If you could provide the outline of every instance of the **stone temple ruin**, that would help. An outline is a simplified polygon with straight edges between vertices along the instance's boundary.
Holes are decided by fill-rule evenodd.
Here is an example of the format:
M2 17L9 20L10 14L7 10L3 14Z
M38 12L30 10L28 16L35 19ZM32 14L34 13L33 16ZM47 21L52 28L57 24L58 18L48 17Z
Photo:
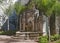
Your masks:
M43 21L43 15L41 15L39 14L39 10L36 9L34 4L32 4L32 9L26 9L23 13L19 15L19 19L21 19L17 22L19 22L19 27L18 25L19 29L19 32L15 32L18 33L17 36L21 36L21 35L24 36L25 39L34 39L38 39L38 37L44 34L43 30L46 31L44 30L45 26L43 29L43 24L44 26ZM18 34L19 34L20 35L18 35ZM21 38L22 38L23 37L21 37ZM25 38L25 37L26 37L27 38Z
M26 31L30 31L30 32L32 31L32 32L37 32L37 31L39 32L39 31L42 31L42 29L41 29L42 27L38 26L41 25L42 22L41 20L43 19L40 16L37 17L37 14L34 14L34 11L33 10L27 11L25 12L25 15L24 14L22 15L22 25L21 28L24 28L25 25L25 29ZM39 28L37 29L37 28ZM24 30L24 29L23 30Z
M31 36L33 40L33 37L38 37L38 36L43 34L43 25L42 27L43 23L43 19L41 18L43 18L41 14L40 16L38 10L34 9L36 10L30 10L32 9L29 10L25 10L27 11L23 12L23 14L20 14L20 18L19 23L20 21L19 25L20 23L19 27L21 28L19 28L21 33L25 33L29 35L29 38L31 38Z

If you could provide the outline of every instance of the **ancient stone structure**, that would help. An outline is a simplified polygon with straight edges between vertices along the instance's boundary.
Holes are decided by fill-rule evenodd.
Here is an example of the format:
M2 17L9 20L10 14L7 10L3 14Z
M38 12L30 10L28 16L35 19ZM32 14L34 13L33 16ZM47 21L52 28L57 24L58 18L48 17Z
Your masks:
M25 32L29 33L29 34L30 38L33 39L33 38L30 37L37 37L39 37L37 36L42 35L43 31L43 19L42 18L44 17L37 15L39 14L35 13L35 10L30 10L32 9L28 10L24 11L26 12L22 12L24 13L20 15L20 32ZM32 32L30 33L28 32Z
M20 31L25 32L25 31L28 32L42 32L42 25L43 21L41 20L43 20L42 17L43 16L38 16L37 18L37 13L36 15L34 10L28 10L26 11L22 14L20 16Z
M22 13L24 14L20 14L20 32L24 33L22 32L28 33L28 34L30 38L31 39L36 38L41 35L43 34L43 16L39 16L38 11L36 14L36 10L29 9L24 12Z

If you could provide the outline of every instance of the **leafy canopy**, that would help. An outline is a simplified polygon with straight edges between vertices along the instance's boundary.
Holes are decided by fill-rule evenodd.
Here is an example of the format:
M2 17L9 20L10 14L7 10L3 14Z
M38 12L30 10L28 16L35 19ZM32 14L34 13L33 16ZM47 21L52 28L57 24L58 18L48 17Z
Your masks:
M12 7L14 7L10 5L5 11L4 13L9 16L10 16L13 9Z
M29 9L33 9L34 5L35 5L34 0L30 1L27 7Z
M56 3L55 9L56 15L60 15L60 2L58 0Z
M16 3L15 4L15 10L17 14L18 15L23 12L26 8L31 9L33 8L33 4L35 4L37 8L38 9L40 9L38 10L44 13L44 15L49 16L51 16L51 13L52 15L54 10L57 14L60 14L60 2L57 1L59 0L33 0L27 5L29 6L25 6L21 5L22 4L18 2Z
M20 4L22 3L16 2L14 6L15 8L16 14L18 15L23 12L26 8L27 7Z
M56 2L56 0L35 0L35 4L36 4L38 9L42 12L46 14L44 15L50 16L52 13L54 9Z

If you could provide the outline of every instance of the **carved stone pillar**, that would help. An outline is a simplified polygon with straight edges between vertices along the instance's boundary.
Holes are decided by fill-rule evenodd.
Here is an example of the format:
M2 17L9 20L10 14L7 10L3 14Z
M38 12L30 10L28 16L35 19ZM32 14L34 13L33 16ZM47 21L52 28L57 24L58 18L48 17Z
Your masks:
M39 16L37 23L38 25L37 26L38 32L42 33L40 35L44 34L43 33L43 17L41 16Z

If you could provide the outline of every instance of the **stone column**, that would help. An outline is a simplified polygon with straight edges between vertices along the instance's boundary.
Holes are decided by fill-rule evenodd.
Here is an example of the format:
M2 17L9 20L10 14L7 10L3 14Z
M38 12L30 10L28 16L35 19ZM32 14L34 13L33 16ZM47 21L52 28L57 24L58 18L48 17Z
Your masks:
M25 31L25 12L23 15L23 31Z
M47 24L47 18L44 14L43 16L43 36L47 35L47 26L46 28Z
M57 34L60 34L60 16L56 16L56 20L55 24L56 26L56 30Z
M34 31L37 31L37 13L34 17Z
M21 23L22 19L21 21L22 17L21 16L23 15L20 15L20 32L21 30L21 25L22 21Z
M40 33L41 36L43 32L43 21L42 16L39 16L37 23L38 24L37 28L39 33L40 31L41 35Z

